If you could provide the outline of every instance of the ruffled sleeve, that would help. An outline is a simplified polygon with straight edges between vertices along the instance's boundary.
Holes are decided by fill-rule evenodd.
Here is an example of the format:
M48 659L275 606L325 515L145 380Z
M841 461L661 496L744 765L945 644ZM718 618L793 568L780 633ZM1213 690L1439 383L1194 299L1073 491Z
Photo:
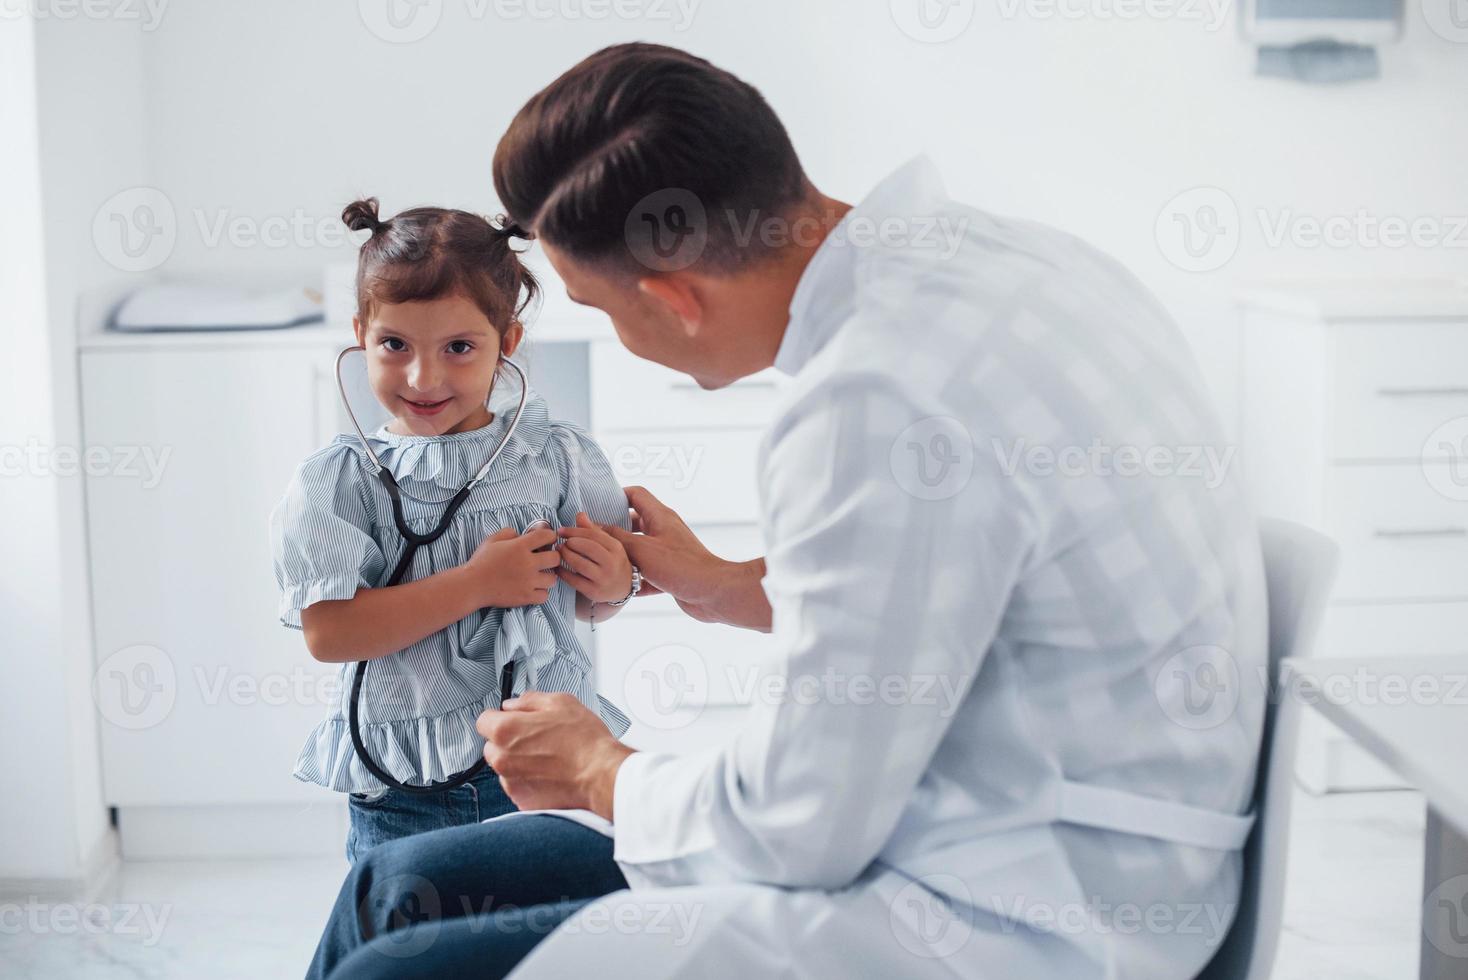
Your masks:
M609 461L597 443L581 427L556 420L551 427L551 440L557 449L561 467L561 497L557 517L562 526L574 525L577 513L583 511L597 524L614 525L630 531L631 527L626 495L615 475Z
M279 612L282 625L301 629L301 611L316 602L353 598L359 588L371 587L383 576L386 560L371 530L369 489L353 448L337 441L307 458L298 469L284 495L271 514L270 523L275 575L281 592Z

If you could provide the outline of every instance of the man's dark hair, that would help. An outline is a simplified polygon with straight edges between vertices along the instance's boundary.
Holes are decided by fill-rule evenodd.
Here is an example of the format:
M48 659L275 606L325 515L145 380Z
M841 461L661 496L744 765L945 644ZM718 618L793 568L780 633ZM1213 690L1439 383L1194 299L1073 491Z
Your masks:
M754 224L785 214L811 191L785 128L756 88L684 50L635 42L606 48L584 59L536 95L518 113L499 143L493 162L493 182L510 221L525 233L542 238L574 259L610 269L681 268L700 260L710 271L733 271L759 258L768 247ZM668 251L669 244L684 246L676 255Z

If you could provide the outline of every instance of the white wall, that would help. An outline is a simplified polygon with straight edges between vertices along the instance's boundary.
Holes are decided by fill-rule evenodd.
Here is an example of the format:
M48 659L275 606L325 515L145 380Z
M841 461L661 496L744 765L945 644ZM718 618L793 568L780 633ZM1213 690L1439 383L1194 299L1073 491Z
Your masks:
M374 192L389 209L426 201L492 208L489 162L497 137L524 99L581 56L612 40L644 39L679 44L758 84L790 127L809 170L829 192L852 199L913 152L931 151L957 195L982 207L1056 223L1100 244L1159 287L1223 287L1249 277L1468 274L1468 249L1269 248L1253 215L1255 207L1327 216L1366 208L1377 215L1468 214L1468 187L1460 165L1468 154L1468 44L1454 44L1431 32L1411 0L1405 40L1382 49L1383 79L1370 83L1316 87L1253 77L1253 49L1241 40L1231 17L1213 32L1197 21L1047 20L1024 16L1021 0L981 3L968 30L947 44L919 44L897 29L886 2L701 0L683 32L659 21L497 19L491 0L443 0L438 28L417 43L389 44L372 35L357 13L387 0L310 5L278 0L233 5L173 0L159 29L146 36L152 177L179 208L178 268L315 264L322 249L207 246L191 210L262 218L302 209L313 218L330 218L357 192ZM1182 274L1162 257L1153 238L1153 220L1173 194L1202 183L1223 187L1246 215L1242 250L1230 264L1212 275ZM524 0L579 9L586 0ZM1074 0L1108 9L1111 0Z
M6 477L0 480L0 511L14 518L6 521L5 561L0 569L0 615L6 641L7 681L0 689L0 742L4 747L0 809L0 878L80 882L107 860L113 843L100 778L96 714L91 696L92 660L81 480L55 450L74 451L81 445L76 395L75 316L78 292L119 278L91 245L92 215L114 181L143 178L142 98L140 33L134 25L114 21L39 19L13 15L0 22L1 117L6 121L0 156L9 209L0 241L0 294L5 296L6 357L0 360L0 446L28 454L20 477L9 473L17 457L8 455Z
M1266 279L1468 276L1468 227L1458 248L1301 247L1269 244L1265 228L1287 216L1449 217L1468 216L1468 187L1459 165L1468 153L1468 46L1434 34L1410 0L1404 41L1381 48L1382 80L1342 86L1310 86L1253 76L1254 48L1242 40L1226 0L1222 18L1129 20L1041 16L1048 0L978 2L968 29L948 43L922 44L900 31L886 1L680 0L692 19L680 30L679 0L626 0L658 15L638 20L495 16L498 9L585 10L590 0L428 0L438 26L416 43L388 43L365 26L391 0L309 5L277 0L230 5L174 0L157 30L146 35L151 178L178 209L178 242L164 271L312 268L354 255L338 238L324 247L314 227L281 247L208 240L220 219L295 220L332 227L343 204L361 192L377 194L388 211L423 202L494 209L489 163L498 137L523 100L576 60L606 43L639 39L675 44L710 58L758 85L787 123L810 173L827 192L852 201L903 160L922 150L936 158L955 196L992 211L1051 222L1085 237L1124 261L1176 310L1230 421L1236 412L1238 351L1226 299L1235 283ZM1160 250L1153 224L1174 195L1202 184L1222 188L1238 208L1240 248L1228 263L1204 273L1180 270ZM1210 16L1208 3L1161 0L1187 15ZM1066 9L1111 10L1115 0L1068 0Z
M67 710L63 675L53 667L62 632L61 576L58 553L59 510L56 481L32 475L12 476L8 461L6 478L0 479L0 510L26 518L6 522L5 562L0 562L0 623L4 623L6 683L0 686L0 716L6 750L0 757L0 778L6 787L28 786L28 792L0 792L0 876L48 876L51 869L75 870L77 861L65 721ZM6 234L0 236L0 295L4 295L7 357L0 358L0 445L22 447L32 438L46 442L55 430L49 404L51 347L46 324L39 158L34 79L34 38L29 21L20 20L0 29L0 117L7 121L5 139L0 141L0 173L10 205Z
M158 272L306 272L353 256L335 221L343 204L360 193L378 194L389 211L421 202L494 209L489 163L497 138L523 100L583 55L615 40L645 39L681 45L735 71L761 88L791 129L809 171L825 191L852 201L912 153L931 152L956 196L993 211L1051 221L1099 244L1159 289L1183 316L1228 411L1237 347L1217 299L1237 283L1260 278L1468 276L1468 248L1269 247L1254 212L1415 217L1467 215L1468 47L1430 32L1415 0L1409 0L1405 40L1382 50L1383 80L1340 87L1312 87L1253 77L1252 55L1231 18L1211 32L1196 20L1044 19L1037 0L979 3L972 24L948 44L921 44L899 31L884 1L680 0L694 16L684 31L663 20L497 17L495 0L428 0L442 10L437 28L416 43L387 43L363 22L389 0L343 2L156 0L140 21L42 20L36 32L33 98L29 21L0 22L6 137L0 144L12 206L0 244L8 323L16 326L0 397L0 442L78 443L72 334L77 290L139 277L109 265L89 233L96 212L112 195L145 185L161 191L176 213L177 239ZM80 490L74 481L0 481L2 512L27 515L8 540L0 587L12 672L0 696L0 737L27 750L6 752L6 775L41 780L24 797L0 793L0 875L42 875L71 866L101 828L89 683ZM1242 244L1234 260L1207 274L1180 272L1159 250L1153 223L1173 195L1201 184L1222 187L1243 214ZM257 233L272 222L290 229L281 245L207 238L232 220ZM12 143L9 121L27 118L39 99L40 125ZM522 0L536 9L586 10L588 0ZM644 0L645 9L678 13L679 0ZM44 244L34 188L44 194Z
M47 19L37 22L37 91L42 169L41 189L46 222L46 279L49 326L55 377L51 393L56 445L84 446L80 426L75 344L78 296L81 291L117 281L120 273L103 260L92 239L97 202L118 181L140 181L147 172L144 137L136 122L143 115L142 34L137 23L125 20ZM60 512L58 549L63 589L59 663L67 696L66 710L61 719L71 751L69 771L75 808L77 847L86 874L110 828L102 791L96 714L91 689L94 666L86 561L83 479L75 475L58 481Z

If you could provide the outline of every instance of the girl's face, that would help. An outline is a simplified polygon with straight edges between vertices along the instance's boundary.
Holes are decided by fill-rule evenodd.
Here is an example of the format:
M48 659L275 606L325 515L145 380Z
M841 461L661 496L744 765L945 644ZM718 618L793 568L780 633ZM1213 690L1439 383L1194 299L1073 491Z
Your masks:
M517 348L524 329L516 322L502 335L472 301L457 294L436 299L395 304L377 304L369 323L353 318L357 341L365 350L369 381L376 398L394 417L388 430L402 435L439 435L477 429L492 421L486 402L501 354L508 356Z

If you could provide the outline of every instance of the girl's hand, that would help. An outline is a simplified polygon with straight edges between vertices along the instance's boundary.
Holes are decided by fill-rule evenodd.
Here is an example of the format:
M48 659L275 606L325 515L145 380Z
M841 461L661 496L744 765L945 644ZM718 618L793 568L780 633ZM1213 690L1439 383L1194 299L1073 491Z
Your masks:
M584 512L578 512L575 527L562 527L559 532L562 542L559 554L563 565L556 571L559 577L593 602L617 601L626 597L631 588L632 565L623 546L609 534L590 520Z
M551 547L558 538L553 530L544 528L517 534L514 528L506 527L487 537L465 564L473 580L483 606L506 608L545 603L555 582L555 570L561 559Z

